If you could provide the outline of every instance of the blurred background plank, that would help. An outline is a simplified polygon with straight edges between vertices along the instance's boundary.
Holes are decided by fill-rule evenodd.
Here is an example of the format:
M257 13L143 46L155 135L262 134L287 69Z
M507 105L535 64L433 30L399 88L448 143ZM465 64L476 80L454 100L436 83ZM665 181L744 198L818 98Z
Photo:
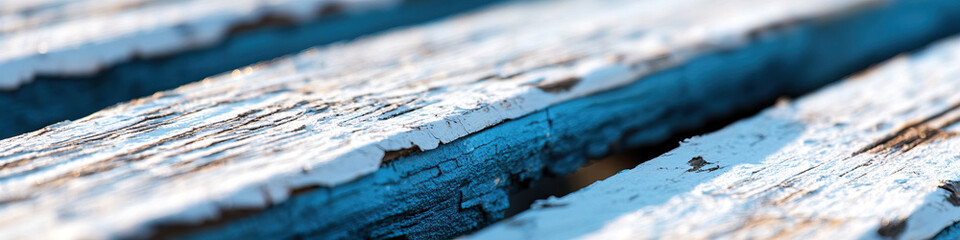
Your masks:
M0 52L0 78L7 78L16 88L0 90L0 137L4 138L35 130L60 121L77 119L109 106L169 89L214 75L303 50L313 46L347 40L389 29L434 20L494 3L501 0L430 0L400 1L388 0L334 1L305 0L297 1L254 1L206 0L202 1L36 1L16 1L0 4L5 10L0 25L15 28L0 34L0 49L10 49ZM59 41L55 48L49 41ZM19 75L24 72L30 72L27 77Z
M133 0L82 0L12 1L8 0L1 3L0 12L0 73L0 88L12 89L40 74L53 75L66 75L89 74L111 65L137 57L146 58L160 56L220 41L226 34L252 29L259 25L282 24L290 25L339 11L352 12L388 7L396 4L400 0L360 0L356 1L324 0L301 1L289 0L272 1L252 0L214 1L186 0L161 0L155 1Z

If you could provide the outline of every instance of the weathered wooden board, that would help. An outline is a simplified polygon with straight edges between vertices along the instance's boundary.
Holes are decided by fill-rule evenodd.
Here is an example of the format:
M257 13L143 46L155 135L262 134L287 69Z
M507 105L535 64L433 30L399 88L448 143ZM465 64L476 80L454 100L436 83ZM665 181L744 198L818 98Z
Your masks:
M418 0L414 1L401 1L388 7L373 9L336 8L337 2L326 2L329 11L321 11L315 19L304 21L293 16L283 15L282 11L269 11L258 19L238 22L227 30L224 37L212 44L203 46L188 46L161 56L138 55L130 59L107 65L95 73L87 75L73 75L61 73L47 73L31 78L31 82L9 90L0 89L0 133L0 139L36 130L60 121L78 119L115 104L151 95L156 92L168 90L218 74L279 57L295 54L308 48L352 39L395 28L420 24L485 6L504 0ZM168 41L189 39L172 39L152 38L143 41ZM182 5L176 7L190 8L190 4ZM143 12L150 9L132 8ZM92 45L81 45L77 48L89 47ZM104 3L108 1L97 1L92 3ZM187 26L180 29L188 32ZM88 63L89 59L79 58Z
M739 0L720 3L703 0L672 1L572 0L549 2L520 2L420 27L302 53L297 56L254 66L107 109L85 118L0 141L0 238L88 238L127 236L220 237L227 238L450 236L501 218L507 190L536 178L546 168L559 174L577 168L589 157L600 157L619 148L660 141L673 129L695 126L705 119L784 94L813 88L870 61L923 43L954 29L960 2L943 0L901 1L799 1Z
M960 138L955 138L960 114L960 47L960 39L954 38L917 54L897 58L876 68L793 102L782 102L756 116L710 134L685 140L680 147L661 156L562 198L552 198L536 203L533 209L473 235L472 239L645 239L650 238L719 239L878 239L882 238L919 239L931 237L960 218L960 204L957 185L960 178Z
M161 56L215 43L229 33L269 24L289 24L305 21L332 12L357 12L387 7L395 4L401 0L285 0L273 1L251 0L162 0L156 1L134 0L83 0L79 1L57 0L0 0L0 73L0 90L15 88L38 74L51 75L66 75L89 74L114 64L136 58L145 58Z

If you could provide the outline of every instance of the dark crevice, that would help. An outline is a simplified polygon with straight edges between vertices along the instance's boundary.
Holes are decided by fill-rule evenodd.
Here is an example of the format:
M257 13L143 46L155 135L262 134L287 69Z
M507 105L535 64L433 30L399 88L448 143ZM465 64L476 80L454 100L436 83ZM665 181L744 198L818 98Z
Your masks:
M906 230L907 223L907 219L898 219L894 220L890 220L881 222L881 227L876 231L880 236L890 238L897 238L902 232Z
M381 161L381 163L386 163L394 160L401 157L405 157L411 154L416 152L420 152L421 150L418 146L414 146L412 147L406 148L398 150L386 151Z
M0 123L0 139L31 131L65 120L77 119L118 103L146 96L259 62L295 53L314 46L349 40L369 34L394 28L423 23L505 0L409 0L390 8L359 13L343 14L336 7L319 9L319 13L325 15L303 23L294 23L290 18L278 15L268 15L256 20L239 24L230 29L231 35L215 45L166 56L136 59L106 68L92 76L38 76L29 83L14 90L0 91Z
M667 140L661 143L628 149L612 156L600 159L589 161L588 164L567 175L546 174L539 180L535 182L528 182L528 187L519 187L523 189L511 195L509 200L510 206L505 213L507 219L528 209L538 200L547 198L551 196L561 197L590 185L596 182L610 177L624 170L631 169L642 163L657 157L680 146L680 142L691 137L705 134L719 130L726 126L735 122L755 115L768 106L772 106L776 102L769 102L766 104L735 112L728 116L708 121L701 127L694 129L675 133Z
M218 218L209 219L198 223L186 224L175 224L159 225L154 228L154 234L145 239L174 239L202 227L210 226L214 226L234 220L252 216L262 211L262 208L245 208L243 209L232 209L219 212ZM130 239L136 239L139 237L130 237Z
M960 103L956 103L950 107L924 119L919 120L902 127L897 131L853 153L854 156L867 152L885 152L895 150L907 151L921 144L934 139L943 138L948 138L956 135L956 133L943 131L947 127L958 121L958 119L949 119L941 125L929 125L933 121L942 118L951 112L960 109Z
M538 85L537 84L537 88L549 93L556 93L565 92L569 91L580 82L581 79L578 77L568 77L563 79Z
M947 180L943 180L939 187L949 193L945 196L945 200L955 207L960 207L960 181Z

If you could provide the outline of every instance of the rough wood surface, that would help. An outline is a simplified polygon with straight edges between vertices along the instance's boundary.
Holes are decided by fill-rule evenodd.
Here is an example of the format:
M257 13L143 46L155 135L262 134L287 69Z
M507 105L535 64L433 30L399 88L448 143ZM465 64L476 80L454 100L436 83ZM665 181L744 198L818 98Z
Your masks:
M418 0L414 1L402 1L389 7L354 11L359 9L338 9L335 1L315 19L300 22L285 20L291 17L272 10L263 18L239 22L228 30L223 39L209 45L186 48L161 56L142 56L118 62L89 75L42 74L31 78L31 82L10 90L0 90L0 135L0 139L34 131L64 120L75 120L116 104L151 95L156 92L168 90L218 74L264 61L298 53L309 48L357 38L392 29L424 23L493 4L502 0ZM167 41L172 39L149 39L146 41ZM186 7L191 5L176 5Z
M66 238L143 236L159 225L215 223L210 236L227 233L240 237L288 235L299 236L326 232L352 234L307 219L340 222L367 221L384 225L394 215L410 224L443 222L447 212L432 212L437 205L422 204L417 197L437 199L457 188L449 213L479 207L478 218L496 219L506 194L497 190L510 181L499 174L539 173L541 166L520 161L555 157L549 168L574 169L588 157L601 156L618 147L662 140L672 129L697 125L704 119L793 88L812 88L883 51L889 47L902 48L939 35L959 7L955 1L778 1L742 0L719 3L702 0L675 1L571 0L551 2L520 2L416 28L306 52L301 55L247 68L108 109L73 122L66 122L0 142L0 238L39 237ZM255 209L274 206L251 218L229 219L237 209ZM907 19L924 23L909 25L912 31L890 31ZM491 171L475 182L467 180L477 168ZM370 213L364 217L339 219L339 212ZM371 214L390 208L410 210L389 215ZM381 168L382 162L400 162L407 167ZM371 192L393 198L360 198ZM309 201L323 198L331 204L320 206ZM499 161L519 161L500 169ZM216 225L217 218L237 225Z
M566 238L615 239L681 238L686 239L880 239L884 238L922 239L931 237L960 218L960 202L958 196L960 138L956 138L960 114L960 39L955 38L916 54L899 58L794 102L782 102L758 115L711 134L684 140L679 148L565 197L548 199L534 204L533 209L473 235L471 239L562 239Z
M14 88L40 74L49 75L68 75L89 74L114 64L136 58L156 57L215 43L231 32L245 31L263 25L290 24L304 21L334 12L354 12L391 6L401 0L286 0L274 1L252 0L164 0L156 1L134 0L84 0L78 1L56 0L0 0L0 73L0 90Z

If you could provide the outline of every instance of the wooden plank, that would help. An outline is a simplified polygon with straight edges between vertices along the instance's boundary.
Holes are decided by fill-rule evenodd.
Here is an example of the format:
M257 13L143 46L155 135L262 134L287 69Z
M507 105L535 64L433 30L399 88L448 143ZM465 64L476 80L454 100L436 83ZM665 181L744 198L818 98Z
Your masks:
M502 0L419 0L415 1L402 1L389 7L355 12L359 9L337 9L337 2L328 2L328 11L321 11L315 19L304 21L295 20L279 11L269 11L265 17L239 22L228 29L224 38L211 45L186 47L168 55L156 56L141 55L108 65L91 75L77 75L50 73L31 78L31 82L10 90L0 90L0 138L6 138L32 131L65 120L75 120L115 104L151 95L156 92L168 90L218 74L279 57L295 54L308 48L335 43L405 26L410 26L448 17L452 15L487 6ZM147 41L166 41L171 39L150 39ZM313 0L297 1L305 4ZM75 47L82 48L92 46L82 45ZM176 5L184 8L191 5ZM108 1L95 1L102 4Z
M754 117L736 123L717 132L685 140L677 149L562 198L551 198L534 204L533 209L473 235L471 239L559 239L564 238L617 239L678 238L691 239L726 238L793 239L922 239L931 237L960 218L957 183L960 178L960 169L956 168L960 138L956 138L960 114L960 38L953 38L914 55L899 57L876 68L793 102L784 101Z
M262 25L292 24L309 20L335 12L353 13L388 7L396 4L400 0L286 0L272 1L250 0L211 1L203 0L167 0L155 1L133 0L84 0L78 1L56 0L26 1L18 0L0 0L0 73L0 90L13 89L37 75L77 75L90 74L118 63L137 58L157 57L213 44L221 40L228 34L249 29Z
M799 1L739 0L720 3L704 0L670 1L570 0L553 2L518 2L462 17L340 45L306 51L300 55L246 68L104 110L82 119L0 141L0 227L4 237L96 238L124 236L229 237L444 237L472 229L502 217L508 191L539 176L545 168L554 173L570 172L589 158L602 156L620 148L661 141L673 130L696 126L703 120L792 91L814 88L875 58L895 53L944 34L958 15L960 1ZM910 23L910 31L895 27Z

